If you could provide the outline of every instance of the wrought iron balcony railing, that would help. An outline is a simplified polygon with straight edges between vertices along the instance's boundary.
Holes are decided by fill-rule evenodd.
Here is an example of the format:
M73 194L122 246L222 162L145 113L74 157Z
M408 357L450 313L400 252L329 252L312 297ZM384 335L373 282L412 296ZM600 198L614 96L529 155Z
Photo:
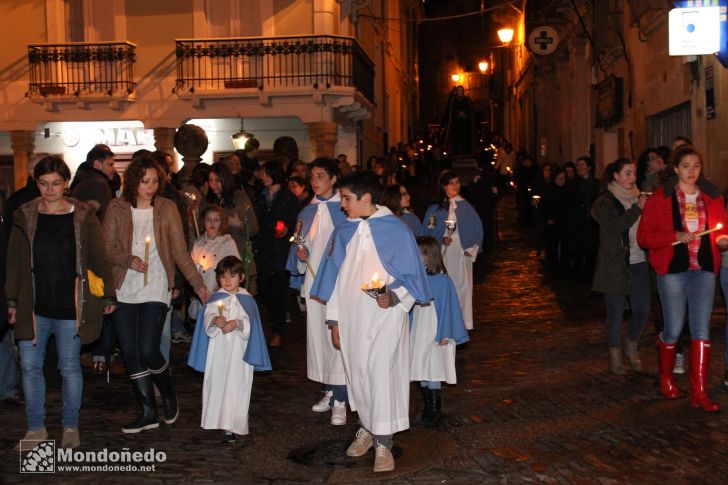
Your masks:
M129 42L100 42L90 43L34 44L28 46L28 58L30 69L29 97L58 98L89 97L127 97L133 93L135 88L133 68L135 61L135 45Z
M292 87L309 87L320 89L336 86L353 87L369 100L374 103L374 65L354 38L337 36L296 36L267 38L259 37L212 39L188 39L176 41L177 73L177 94L190 94L213 91L256 89L262 90Z

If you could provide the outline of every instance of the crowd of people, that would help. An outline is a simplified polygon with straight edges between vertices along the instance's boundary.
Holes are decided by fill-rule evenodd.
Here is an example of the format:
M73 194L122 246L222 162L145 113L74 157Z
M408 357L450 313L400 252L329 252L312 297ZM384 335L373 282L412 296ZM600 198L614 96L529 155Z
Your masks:
M375 448L374 472L394 470L393 435L410 427L410 381L419 382L423 425L437 427L442 413L442 383L456 384L455 351L473 328L473 264L494 233L494 198L513 187L521 221L534 223L549 277L573 276L604 295L610 372L624 375L623 352L633 370L642 370L638 344L651 311L658 326L660 392L672 400L680 395L672 374L685 371L684 344L689 338L691 404L711 413L720 406L708 396L709 326L717 274L725 295L728 289L728 215L722 193L702 175L702 157L689 141L681 136L672 148L647 148L637 161L622 157L607 166L600 181L590 156L559 166L521 155L517 161L499 146L503 159L480 159L481 172L466 186L435 149L426 151L415 143L394 148L386 157L371 157L364 166L351 165L344 155L301 162L293 139L284 136L275 143L276 158L262 163L257 160L257 141L213 164L197 163L188 180L179 180L171 154L139 150L120 178L110 148L94 145L74 176L62 158L39 153L30 160L28 184L6 200L2 230L2 291L9 324L0 341L0 398L16 398L16 357L19 363L28 429L21 444L46 439L44 362L49 339L54 334L63 389L62 448L80 446L79 417L83 393L82 352L91 352L93 372L102 375L112 370L117 349L124 361L116 366L128 377L139 412L120 428L123 433L134 434L177 422L180 408L169 369L171 343L191 343L187 363L203 374L201 428L220 430L228 444L248 433L248 415L254 372L274 369L269 350L283 348L294 296L306 318L306 376L322 387L310 410L331 413L331 425L347 424L347 411L357 411L360 427L346 454L356 458ZM435 197L415 211L412 190L432 183ZM620 327L629 308L628 336L622 348Z
M188 180L179 180L171 154L139 150L120 178L109 146L94 145L72 179L70 168L60 157L36 153L29 162L29 182L6 202L2 227L4 296L8 317L0 347L2 399L16 398L16 349L28 427L19 449L46 438L44 361L49 340L54 334L63 386L62 448L80 446L79 417L83 392L82 353L92 353L93 373L103 375L113 368L115 352L119 351L124 363L115 363L128 378L139 410L131 421L120 426L122 433L134 434L177 422L180 408L169 368L171 342L191 342L187 364L204 373L201 428L222 430L227 444L248 433L248 413L254 371L272 371L269 350L284 346L286 321L290 321L289 295L295 293L307 322L307 378L322 385L323 396L312 405L312 412L331 412L331 425L347 424L347 409L357 411L361 426L346 454L360 457L375 448L375 472L394 470L393 435L409 427L409 381L418 381L422 399L422 424L438 426L442 407L442 382L456 384L455 347L468 341L473 324L473 264L483 247L484 227L490 220L462 196L460 177L450 169L438 173L436 196L423 221L414 213L408 188L416 178L424 184L433 178L412 144L394 148L387 157L372 157L366 167L351 166L344 155L301 162L292 139L276 140L276 159L260 163L257 159L258 142L250 139L246 148L212 164L197 163Z
M660 391L668 400L680 397L673 375L690 372L691 404L708 412L718 411L720 406L707 395L708 367L711 345L709 331L717 275L728 301L728 236L725 194L704 177L702 156L689 139L681 136L676 138L671 147L646 148L636 161L629 158L619 158L606 166L601 181L594 176L594 162L587 156L561 166L545 163L539 167L526 155L514 169L514 178L521 220L533 222L537 229L537 250L544 250L548 274L553 278L571 274L591 284L591 290L604 294L606 313L605 325L610 372L623 376L627 371L622 360L623 353L633 371L641 371L643 367L638 350L641 335L652 311L658 336ZM622 346L622 321L629 312L627 338ZM684 356L688 339L689 343L689 366ZM728 349L724 360L728 369ZM727 370L723 383L728 386ZM654 304L656 294L660 302Z

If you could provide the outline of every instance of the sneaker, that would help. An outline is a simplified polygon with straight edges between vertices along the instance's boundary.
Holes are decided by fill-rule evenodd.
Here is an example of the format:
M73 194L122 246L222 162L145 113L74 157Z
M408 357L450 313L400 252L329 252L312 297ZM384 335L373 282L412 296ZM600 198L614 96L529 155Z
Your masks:
M331 425L346 425L346 403L334 400L334 402L331 419Z
M333 395L333 391L326 391L324 397L318 402L312 406L312 411L322 413L320 412L325 412L331 409L330 404L331 399Z
M395 468L394 459L390 449L381 444L378 444L375 449L375 460L373 470L375 472L384 472L393 471Z
M32 431L27 431L24 437L18 443L15 447L15 451L23 451L23 452L32 450L38 443L39 441L43 441L48 439L48 434L46 428L42 428Z
M72 449L80 446L80 439L79 432L78 428L65 428L63 432L62 439L62 448L67 449Z
M675 364L673 369L673 373L676 374L685 374L684 358L684 354L680 353L676 353Z
M352 457L359 457L365 455L372 446L373 444L373 435L363 428L361 428L357 431L355 439L348 448L346 452L347 456Z
M299 310L302 313L306 313L307 309L305 301L305 299L299 296L296 299Z
M234 432L224 431L223 434L222 442L225 443L235 443L237 440L237 436Z
M171 339L172 343L189 343L192 341L192 337L183 330L182 331L172 332L172 336Z

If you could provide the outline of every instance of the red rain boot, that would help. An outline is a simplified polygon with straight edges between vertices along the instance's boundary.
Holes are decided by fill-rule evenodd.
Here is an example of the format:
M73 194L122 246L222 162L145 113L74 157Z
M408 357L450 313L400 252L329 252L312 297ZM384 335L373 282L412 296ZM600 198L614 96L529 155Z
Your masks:
M675 344L666 344L658 337L659 364L660 374L660 392L668 399L675 399L679 397L679 392L674 382L673 371L676 353L676 348Z
M691 393L691 405L694 407L700 407L707 412L715 412L720 410L720 405L716 402L712 401L706 392L706 386L708 379L708 371L710 351L710 341L702 340L691 340L691 365L690 369Z

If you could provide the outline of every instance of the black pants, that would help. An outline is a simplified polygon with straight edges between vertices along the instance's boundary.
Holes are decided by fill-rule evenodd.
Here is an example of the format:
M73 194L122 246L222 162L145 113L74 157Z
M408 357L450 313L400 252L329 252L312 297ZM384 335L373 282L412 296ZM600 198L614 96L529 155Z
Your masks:
M288 292L289 274L286 270L272 273L268 272L260 272L259 266L258 281L258 291L271 316L272 322L272 330L273 334L282 335L288 308Z
M131 378L140 377L152 370L162 369L167 363L160 350L160 341L168 307L165 303L153 302L134 304L118 302L117 310L113 314L114 328L117 339L120 346L128 373Z

